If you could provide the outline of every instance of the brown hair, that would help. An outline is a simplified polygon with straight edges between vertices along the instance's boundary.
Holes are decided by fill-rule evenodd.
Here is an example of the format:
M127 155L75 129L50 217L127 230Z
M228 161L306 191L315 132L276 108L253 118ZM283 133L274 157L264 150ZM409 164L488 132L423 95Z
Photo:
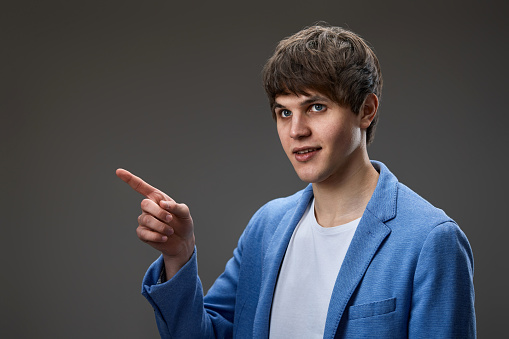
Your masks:
M307 95L306 90L315 90L327 96L342 106L348 107L357 115L367 95L373 93L379 98L381 97L382 77L378 60L373 51L361 37L352 32L339 27L335 27L322 23L308 27L281 41L276 48L273 56L268 60L263 69L263 83L274 115L274 107L276 95L291 93L299 95ZM366 141L368 145L373 139L375 128L378 118L378 113L366 131Z

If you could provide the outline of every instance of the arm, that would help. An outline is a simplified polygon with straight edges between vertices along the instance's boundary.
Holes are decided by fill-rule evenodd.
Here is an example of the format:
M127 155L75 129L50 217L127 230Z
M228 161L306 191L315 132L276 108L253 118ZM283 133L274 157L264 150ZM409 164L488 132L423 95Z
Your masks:
M188 338L192 339L213 338L232 338L237 289L237 285L241 254L241 246L239 240L239 246L235 249L233 258L227 263L224 273L217 279L205 298L199 277L195 252L189 261L180 269L178 273L169 280L161 284L157 284L158 277L164 264L161 257L152 264L144 277L142 285L142 293L153 306L159 331L162 338Z
M425 241L419 257L414 278L414 287L409 324L409 338L475 338L476 332L474 301L473 272L473 256L470 246L466 237L456 224L452 222L446 222L435 227L430 233Z
M161 284L157 284L157 280L160 272L164 264L162 256L152 264L144 278L142 284L142 293L152 306L154 310L157 325L161 338L215 338L214 329L211 322L204 310L203 303L203 292L201 283L199 279L197 270L196 253L194 253L190 260L178 271L176 275L169 280Z
M202 286L198 276L193 226L192 218L186 205L177 203L164 193L146 183L141 179L122 169L117 169L117 175L134 189L146 197L141 204L143 213L139 216L137 232L139 239L163 253L150 267L143 280L142 287L142 293L151 304L154 309L158 329L162 338L227 338L232 337L236 291L241 253L241 240L234 253L234 257L229 261L223 274L215 283L216 289L212 288L209 294L217 296L213 301L204 303ZM164 266L166 272L165 283L157 284ZM211 291L218 290L217 294Z

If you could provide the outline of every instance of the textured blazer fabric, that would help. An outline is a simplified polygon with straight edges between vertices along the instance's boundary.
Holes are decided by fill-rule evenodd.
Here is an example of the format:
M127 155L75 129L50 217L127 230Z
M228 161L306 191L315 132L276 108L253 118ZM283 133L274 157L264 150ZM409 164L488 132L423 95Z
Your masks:
M373 166L381 173L376 188L360 221L336 280L328 310L324 334L324 338L474 338L476 334L473 279L473 255L467 239L456 223L441 210L436 208L398 181L383 163L372 161ZM245 229L224 271L204 297L197 270L196 250L188 263L170 280L161 284L157 283L163 264L161 256L149 267L142 284L142 292L154 308L157 324L162 338L268 338L271 306L278 273L289 241L296 226L313 196L312 185L290 196L271 201L257 211Z

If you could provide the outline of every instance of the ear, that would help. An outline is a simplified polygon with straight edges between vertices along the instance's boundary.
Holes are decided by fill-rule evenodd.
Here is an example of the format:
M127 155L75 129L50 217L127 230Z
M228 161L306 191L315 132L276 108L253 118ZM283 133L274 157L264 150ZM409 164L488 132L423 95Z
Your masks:
M367 95L361 108L359 114L361 120L360 123L360 127L363 129L367 129L370 125L377 113L379 102L378 97L372 93Z

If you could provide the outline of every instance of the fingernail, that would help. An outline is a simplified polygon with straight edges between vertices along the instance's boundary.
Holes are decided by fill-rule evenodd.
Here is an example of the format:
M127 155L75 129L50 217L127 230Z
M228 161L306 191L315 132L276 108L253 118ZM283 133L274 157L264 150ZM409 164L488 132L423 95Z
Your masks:
M170 214L168 214L165 219L168 223L169 222L172 220L172 215Z
M162 236L162 240L163 242L167 241L168 237L166 236Z

